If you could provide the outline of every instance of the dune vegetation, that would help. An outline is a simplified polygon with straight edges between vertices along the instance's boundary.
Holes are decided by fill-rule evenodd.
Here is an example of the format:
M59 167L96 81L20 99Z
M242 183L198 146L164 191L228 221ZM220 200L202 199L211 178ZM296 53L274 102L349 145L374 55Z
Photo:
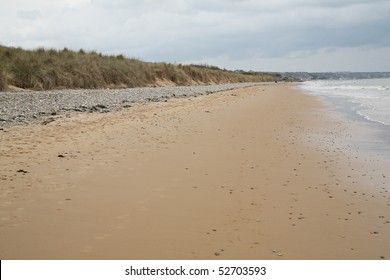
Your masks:
M87 52L82 49L76 52L65 48L61 50L39 48L34 50L27 50L0 46L0 90L15 89L48 90L52 89L97 88L117 88L177 85L197 85L231 83L274 81L280 77L265 73L230 71L207 65L188 65L144 62L140 60L119 55L114 56L104 55L95 51Z

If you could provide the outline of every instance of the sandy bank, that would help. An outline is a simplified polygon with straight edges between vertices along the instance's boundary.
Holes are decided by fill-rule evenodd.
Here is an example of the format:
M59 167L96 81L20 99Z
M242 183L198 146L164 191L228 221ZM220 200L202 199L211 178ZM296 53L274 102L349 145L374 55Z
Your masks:
M135 106L121 111L104 114L86 114L60 119L45 126L37 125L10 128L0 132L1 141L0 152L0 259L371 259L390 258L389 195L386 188L389 184L381 160L373 158L363 160L352 158L353 153L346 140L352 135L348 121L331 116L323 104L313 97L291 89L286 84L242 89L193 98Z

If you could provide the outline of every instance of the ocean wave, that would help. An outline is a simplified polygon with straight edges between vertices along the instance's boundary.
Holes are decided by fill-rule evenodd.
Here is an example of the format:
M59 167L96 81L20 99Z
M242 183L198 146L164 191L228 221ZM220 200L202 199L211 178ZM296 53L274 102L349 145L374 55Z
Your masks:
M362 116L366 119L372 121L386 125L390 125L390 79L371 79L369 80L336 80L310 81L306 82L301 85L301 89L302 89L311 94L316 95L325 96L329 98L342 98L351 104L351 108L358 114Z

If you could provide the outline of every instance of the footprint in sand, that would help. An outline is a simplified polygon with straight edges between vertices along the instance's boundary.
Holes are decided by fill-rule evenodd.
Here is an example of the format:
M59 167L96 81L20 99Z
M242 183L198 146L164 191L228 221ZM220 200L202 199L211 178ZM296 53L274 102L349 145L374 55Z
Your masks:
M91 246L84 246L82 250L80 251L83 253L89 253L93 252L93 247Z
M109 234L103 234L101 235L95 236L94 239L98 240L102 240L110 236Z

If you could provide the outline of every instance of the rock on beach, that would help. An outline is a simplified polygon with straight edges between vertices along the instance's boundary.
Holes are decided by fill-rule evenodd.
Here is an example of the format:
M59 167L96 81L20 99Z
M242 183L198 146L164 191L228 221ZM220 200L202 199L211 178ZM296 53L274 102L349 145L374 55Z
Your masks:
M171 98L179 98L190 97L257 85L266 83L240 83L236 84L231 84L200 86L186 86L151 88L106 89L89 90L91 89L67 90L37 91L15 92L0 92L0 127L9 127L17 125L24 125L40 123L46 125L55 120L52 116L59 116L71 113L105 113L131 107L130 103L157 102L165 102Z

